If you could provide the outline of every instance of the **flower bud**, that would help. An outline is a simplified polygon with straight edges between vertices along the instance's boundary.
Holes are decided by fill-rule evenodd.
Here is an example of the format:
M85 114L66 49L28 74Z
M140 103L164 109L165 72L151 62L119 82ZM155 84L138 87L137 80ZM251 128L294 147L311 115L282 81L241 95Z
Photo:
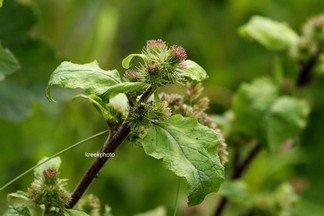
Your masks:
M179 62L182 62L186 60L187 59L187 55L184 48L180 46L176 45L174 45L171 47L171 51L173 55L177 58Z
M202 97L204 98L199 99L195 105L194 106L195 109L201 111L206 111L204 110L208 109L209 102L210 102L208 98L206 97Z
M36 178L28 189L28 198L32 201L37 205L41 205L45 206L45 209L48 210L52 208L55 208L61 211L65 210L65 205L67 205L70 199L69 194L65 189L66 181L58 178L58 171L52 168L48 168L43 171L43 177L36 177Z
M57 182L58 171L56 169L52 168L47 168L49 169L45 169L43 172L45 184L50 185L55 185Z
M158 40L151 40L147 41L146 49L148 52L152 52L160 50L163 50L167 48L167 47L166 43L162 40L160 39L156 39Z
M124 75L125 80L133 82L138 81L140 75L139 71L135 70L127 70Z

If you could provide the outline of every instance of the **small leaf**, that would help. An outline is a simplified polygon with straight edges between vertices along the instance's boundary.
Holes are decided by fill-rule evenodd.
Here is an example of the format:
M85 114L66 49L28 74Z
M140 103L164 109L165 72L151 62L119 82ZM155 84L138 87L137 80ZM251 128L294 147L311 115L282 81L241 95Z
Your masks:
M0 0L0 8L1 8L3 4L3 0Z
M282 143L287 140L296 136L306 126L307 120L308 115L310 111L309 107L306 101L300 99L296 99L291 97L284 96L279 98L274 102L269 110L265 119L265 131L267 143L268 147L272 150L274 150L281 146Z
M123 82L118 84L117 84L110 87L108 89L102 96L104 101L109 101L109 98L113 97L120 93L129 93L137 90L142 88L148 84L141 82Z
M190 60L186 60L185 62L186 68L184 71L184 76L190 78L192 80L200 82L208 78L208 76L205 70L199 65L195 62Z
M0 81L4 80L6 75L12 74L13 73L20 68L20 66L17 59L14 56L8 49L4 49L0 42Z
M122 60L122 67L126 69L128 69L130 67L130 63L133 58L135 57L139 57L143 59L146 59L146 55L142 54L131 54L129 55L125 58Z
M125 113L128 111L128 99L126 95L124 94L119 94L114 97L110 99L109 104L117 108L118 109L119 109Z
M224 168L221 164L217 152L217 147L220 142L213 130L198 123L197 119L191 117L189 118L185 118L180 115L175 115L162 122L157 123L148 130L146 136L143 141L143 147L146 153L147 154L157 159L163 159L163 164L177 175L181 177L185 177L188 183L189 191L189 199L188 203L190 206L198 204L202 202L207 194L217 191L224 178Z
M244 134L254 138L261 137L262 132L261 130L261 126L264 122L263 123L263 118L266 111L277 97L279 93L277 87L270 79L264 78L260 78L255 80L249 84L245 83L241 85L236 94L234 95L232 104L233 110L235 117L233 127L233 129Z
M104 93L112 86L121 82L119 74L117 70L104 70L99 67L97 62L96 61L86 64L76 64L69 62L63 62L52 74L49 81L46 91L46 95L49 100L53 101L50 90L53 85L57 85L63 88L79 88L83 89L86 93L100 95Z
M6 216L31 216L29 209L28 209L27 205L23 204L17 204L13 205L10 205L7 212L3 215Z
M231 201L240 202L248 202L251 200L251 196L248 190L248 188L245 182L241 181L228 181L224 182L219 192L221 194L225 197Z
M57 170L58 170L61 164L61 160L60 157L56 157L52 159L39 166L36 169L35 167L34 174L36 176L43 176L43 172L44 170L49 168L53 168ZM49 158L47 157L45 157L41 159L38 163L39 164L43 162Z
M283 50L288 48L297 41L299 37L296 32L291 29L288 25L284 23L271 20L271 19L260 16L253 16L248 23L244 25L239 29L239 33L244 37L249 39L253 39L255 40L265 47L270 50L276 51Z
M8 194L7 196L7 200L9 201L13 198L16 198L21 199L26 201L30 201L28 197L27 196L26 192L22 191L16 191L18 192Z

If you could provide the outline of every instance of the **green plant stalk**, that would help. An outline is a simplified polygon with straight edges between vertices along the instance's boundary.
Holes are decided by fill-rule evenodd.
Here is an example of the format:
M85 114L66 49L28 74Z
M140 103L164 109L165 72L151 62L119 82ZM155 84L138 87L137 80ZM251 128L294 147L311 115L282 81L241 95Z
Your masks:
M179 177L178 182L177 191L175 201L174 208L174 212L173 216L176 216L177 214L178 206L179 194L180 188L181 180Z
M258 142L252 149L249 153L247 157L245 159L240 165L237 165L231 178L231 180L235 180L241 178L241 177L253 160L258 154L261 150L262 149L260 144ZM222 197L217 207L214 215L217 216L221 216L225 208L228 203L228 199L226 197Z
M95 160L87 171L82 178L71 195L71 199L69 203L66 207L69 208L73 208L85 192L88 187L90 186L91 182L95 179L99 172L110 157L99 157L95 159ZM115 134L110 138L108 137L105 143L101 149L99 153L113 153L126 138L130 132L128 117L123 122L119 127ZM148 101L148 99L156 89L156 86L151 85L141 97L139 100L139 103Z
M27 174L31 172L36 168L40 166L54 158L69 150L78 146L97 137L102 135L108 132L108 130L107 130L100 132L87 138L80 141L58 152L42 162L32 167L16 177L0 188L0 192L1 191L13 183L21 178Z

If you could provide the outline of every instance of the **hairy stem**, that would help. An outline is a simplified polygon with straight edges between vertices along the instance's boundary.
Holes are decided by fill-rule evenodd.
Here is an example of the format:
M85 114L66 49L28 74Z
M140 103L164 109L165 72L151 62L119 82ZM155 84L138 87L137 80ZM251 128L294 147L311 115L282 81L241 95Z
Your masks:
M71 195L71 199L69 203L66 207L69 208L73 208L85 192L88 187L90 186L91 182L95 179L99 172L110 157L97 157L88 170L84 175L75 189ZM126 138L130 132L128 118L126 118L120 126L112 137L107 139L100 151L100 153L113 153ZM139 100L139 102L146 102L151 95L155 90L155 86L150 86L142 96Z
M246 170L256 156L257 156L261 149L261 145L260 144L256 144L252 149L248 155L245 159L240 165L236 166L236 168L234 171L233 175L231 176L231 180L234 180L239 179ZM225 208L228 203L228 199L226 197L222 197L217 207L214 215L217 216L221 216Z

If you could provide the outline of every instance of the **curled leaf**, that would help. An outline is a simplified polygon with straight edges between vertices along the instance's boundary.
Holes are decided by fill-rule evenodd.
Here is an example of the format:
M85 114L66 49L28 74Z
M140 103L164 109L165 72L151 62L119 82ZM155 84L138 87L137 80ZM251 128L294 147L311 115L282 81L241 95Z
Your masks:
M147 58L146 57L146 55L142 54L131 54L129 55L125 58L122 60L122 67L126 69L128 69L130 67L130 63L133 58L135 57L139 57L143 59Z
M62 62L60 66L53 72L48 83L46 91L46 95L49 100L53 101L50 90L53 85L57 85L63 88L79 88L83 89L86 93L100 95L104 93L112 86L121 82L120 76L117 70L104 70L99 67L97 62L96 61L86 64L75 64L71 62Z

